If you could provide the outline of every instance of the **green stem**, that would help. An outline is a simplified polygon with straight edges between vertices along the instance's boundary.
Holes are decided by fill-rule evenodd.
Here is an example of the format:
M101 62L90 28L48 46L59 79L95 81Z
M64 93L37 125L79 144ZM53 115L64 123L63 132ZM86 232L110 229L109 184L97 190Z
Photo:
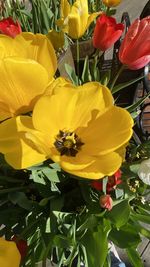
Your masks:
M125 65L121 65L121 66L113 80L110 86L111 91L112 90L117 80L122 72L125 68Z
M76 49L77 55L77 70L78 82L78 86L79 84L79 80L80 66L79 67L80 59L80 52L79 41L77 38L76 43L76 47L77 51Z

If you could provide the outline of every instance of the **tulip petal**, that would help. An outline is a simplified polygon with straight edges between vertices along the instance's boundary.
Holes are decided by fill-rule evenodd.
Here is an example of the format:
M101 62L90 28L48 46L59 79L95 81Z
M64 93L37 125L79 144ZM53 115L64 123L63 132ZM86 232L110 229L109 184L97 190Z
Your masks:
M94 157L91 157L82 153L82 151L78 153L77 154L75 157L71 157L63 156L61 158L60 164L62 168L68 171L72 171L73 169L73 171L77 170L81 171L80 170L85 168L95 162L95 161Z
M79 132L79 136L84 144L85 144L82 148L82 152L86 154L93 155L104 155L113 151L114 151L123 145L126 144L131 137L132 136L132 132L133 120L129 113L125 110L121 108L114 106L113 106L101 116L95 120L91 121L91 125L89 122L88 128L88 132L86 129L82 130L81 135Z
M36 61L45 67L48 73L50 78L52 78L56 71L57 67L57 60L54 49L50 41L45 35L40 34L36 34L25 32L18 35L13 39L10 37L4 35L0 35L0 48L1 52L0 55L0 59L3 59L4 57L11 56L15 56L25 58L32 59Z
M16 242L10 241L6 241L5 239L1 238L0 239L0 266L3 267L19 267L21 258L20 254L15 243Z
M24 134L23 133L24 131L28 132L30 131L34 131L32 124L32 120L31 118L26 116L21 116L23 117L18 117L10 119L0 124L0 152L1 152L6 155L5 156L6 161L14 168L16 169L20 169L30 167L34 165L42 162L46 159L44 155L38 152L36 148L32 143L27 141Z
M70 12L71 7L68 1L66 0L61 0L61 6L60 4L61 10L60 9L61 16L62 17L66 18Z
M21 34L17 35L14 39L8 36L0 34L0 59L3 59L4 57L11 56L25 57L26 59L27 55L27 52L28 44L25 40Z
M112 153L105 155L97 157L95 157L95 161L90 165L84 168L79 169L77 163L75 159L74 164L70 165L69 166L69 162L66 163L62 162L61 163L62 168L67 172L68 172L77 176L90 179L98 179L102 178L107 175L113 175L115 171L116 171L120 168L122 161L122 159L117 153L113 152ZM79 166L80 168L80 164L79 162Z
M86 28L87 30L90 25L97 17L98 16L102 13L100 12L96 12L91 14L88 16L88 19Z
M56 71L57 67L57 60L55 52L53 47L50 41L45 35L41 34L35 34L27 32L25 32L21 34L24 38L29 44L27 54L28 58L30 58L36 61L45 67L48 73L50 78L52 78L54 75Z
M58 86L55 87L54 92L55 95L48 97L46 96L41 98L36 104L33 113L33 123L35 128L46 133L48 132L54 134L54 136L58 134L59 130L65 129L71 131L73 131L79 127L87 126L88 121L90 121L92 116L105 112L105 108L106 109L113 105L113 99L109 89L95 82L90 82L92 83L87 83L82 86L76 88L70 85L62 87Z
M143 56L133 61L130 61L129 64L126 60L126 63L131 70L137 70L142 68L147 65L150 61L150 55L146 55L144 56Z
M6 58L0 61L0 78L1 76L0 83L1 92L0 99L0 120L3 120L7 118L11 117L17 114L25 113L31 111L38 97L43 94L46 88L48 81L48 75L45 69L41 65L36 62L32 60L17 58L9 57L11 58Z

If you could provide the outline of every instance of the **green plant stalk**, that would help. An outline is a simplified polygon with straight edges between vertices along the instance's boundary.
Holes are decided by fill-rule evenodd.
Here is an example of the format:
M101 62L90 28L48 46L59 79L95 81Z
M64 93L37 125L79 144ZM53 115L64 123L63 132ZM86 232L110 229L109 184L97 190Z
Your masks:
M26 29L24 30L28 32L28 30L25 20L24 16L21 12L20 10L20 6L18 0L16 2L17 6L20 16L21 19L24 27Z
M76 46L77 58L77 70L78 82L78 86L79 84L79 80L80 66L79 67L80 59L80 52L79 41L77 38L76 42Z
M112 90L117 80L122 72L125 68L125 65L121 65L121 66L113 80L110 86L110 90Z

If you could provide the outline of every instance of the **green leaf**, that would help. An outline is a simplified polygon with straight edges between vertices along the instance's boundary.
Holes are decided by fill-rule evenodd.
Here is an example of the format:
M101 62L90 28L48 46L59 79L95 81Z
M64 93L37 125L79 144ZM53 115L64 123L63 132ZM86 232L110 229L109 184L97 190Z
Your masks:
M84 219L83 223L80 223L82 224L78 227L77 231L78 232L76 233L81 232L87 229L91 229L92 230L96 225L97 227L98 221L98 220L94 214L89 214L91 215L88 215L86 219Z
M88 266L91 267L103 267L104 263L105 263L108 252L108 239L107 241L108 234L111 228L110 226L110 222L106 220L103 220L103 223L100 224L95 231L88 230L84 236L81 240L82 245L85 247L87 256Z
M134 226L128 223L129 224L127 224L119 229L120 230L115 229L115 228L111 230L109 237L111 241L119 247L122 248L127 248L133 246L137 246L141 241L140 235L138 233Z
M138 267L144 267L144 266L141 259L139 254L136 250L135 248L131 247L127 249L126 250L127 254L132 265Z
M87 55L84 62L83 72L82 73L81 79L82 77L82 82L88 82L92 80L91 73L90 74L89 60Z
M138 232L145 237L149 239L150 239L150 230L147 229L141 225L141 224L134 220L133 222L132 222L137 231Z
M76 74L74 69L68 64L65 64L65 69L70 79L74 85L78 85L78 78Z
M135 213L131 215L131 217L132 219L140 221L145 223L150 224L150 215L148 214L149 215L144 215Z
M109 218L113 223L114 225L115 223L116 228L119 228L125 224L126 224L129 218L130 212L130 207L128 203L128 200L124 200L122 201L118 204L114 206L112 210L108 213L107 214L107 218Z
M150 96L150 91L148 94L139 100L135 103L131 105L126 108L130 114L132 112L137 108Z
M32 202L28 200L28 199L25 194L26 193L20 192L11 192L13 193L9 193L8 197L11 202L16 205L17 204L21 207L25 209L30 210L32 209Z
M130 164L129 170L130 168L131 172L135 173L136 175L138 172L140 164L132 164L131 166Z
M132 84L133 84L140 80L144 78L144 76L140 76L142 77L139 77L135 79L131 80L128 82L123 83L116 85L118 86L113 87L112 91L112 95L113 94L131 85Z

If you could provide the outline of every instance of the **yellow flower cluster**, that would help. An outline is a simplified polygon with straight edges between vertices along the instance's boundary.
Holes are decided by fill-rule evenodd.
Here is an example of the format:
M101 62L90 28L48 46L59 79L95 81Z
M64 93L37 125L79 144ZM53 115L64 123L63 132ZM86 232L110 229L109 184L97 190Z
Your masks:
M27 168L33 165L40 163L49 158L58 163L65 171L84 178L98 179L108 175L112 175L121 165L123 159L122 150L132 135L133 120L127 111L114 105L114 101L109 89L97 82L89 82L81 86L75 86L61 77L55 80L53 77L57 68L57 62L54 49L47 37L41 34L22 33L13 39L7 36L1 35L0 40L1 53L0 54L0 85L1 89L0 100L0 152L4 154L7 162L13 167L17 169Z

